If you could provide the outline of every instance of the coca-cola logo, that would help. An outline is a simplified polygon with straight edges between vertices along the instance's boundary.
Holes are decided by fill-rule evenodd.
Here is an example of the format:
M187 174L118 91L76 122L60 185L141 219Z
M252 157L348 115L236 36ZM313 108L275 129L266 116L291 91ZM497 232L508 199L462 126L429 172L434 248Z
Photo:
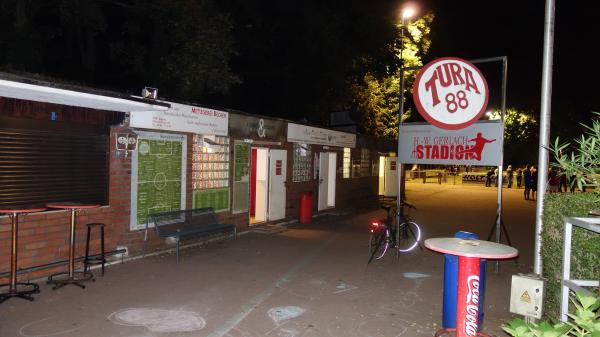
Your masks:
M470 275L467 280L468 291L466 301L465 329L466 334L469 336L476 336L478 328L478 313L479 299L480 293L479 289L480 284L478 275Z

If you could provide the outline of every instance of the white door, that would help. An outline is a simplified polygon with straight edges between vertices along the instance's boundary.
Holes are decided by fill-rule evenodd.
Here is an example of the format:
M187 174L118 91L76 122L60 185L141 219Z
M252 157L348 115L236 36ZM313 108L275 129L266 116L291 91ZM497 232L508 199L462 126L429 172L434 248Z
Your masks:
M335 207L335 194L336 172L336 153L320 153L319 162L319 185L318 208L319 211L325 209Z
M397 196L398 184L398 171L399 167L397 157L385 157L385 191L384 195L386 196L393 197Z
M286 190L285 186L286 176L286 172L287 152L284 150L270 150L269 160L270 164L269 171L269 193L268 200L269 198L268 215L269 221L279 220L285 218L286 196Z

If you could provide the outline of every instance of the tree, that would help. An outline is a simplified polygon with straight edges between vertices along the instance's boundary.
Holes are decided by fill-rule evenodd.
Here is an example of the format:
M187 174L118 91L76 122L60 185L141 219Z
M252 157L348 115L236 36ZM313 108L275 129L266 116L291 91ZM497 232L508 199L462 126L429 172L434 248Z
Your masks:
M506 110L504 124L504 162L508 164L515 164L519 165L523 164L532 163L537 160L538 132L538 123L532 111L525 111L512 107ZM501 119L501 114L500 110L493 110L488 117L491 120L497 120Z
M228 64L234 54L233 23L229 16L220 11L211 0L51 0L43 1L21 0L7 0L0 3L0 48L0 68L28 72L33 72L94 85L101 85L124 89L136 88L136 92L145 85L158 86L162 95L179 100L195 100L214 92L225 93L234 84L239 81Z
M400 71L399 66L401 41L398 33L398 37L390 47L394 50L396 57L394 64L389 65L386 73L381 76L370 72L354 83L353 88L355 96L355 103L363 113L363 122L362 127L365 133L378 137L394 139L398 137L398 129L400 101ZM405 25L404 44L402 52L403 67L423 66L422 60L425 56L431 44L430 33L430 27L435 17L432 13L428 13L412 23ZM405 75L405 83L403 95L405 96L411 93L411 89L418 71L407 71ZM401 119L405 120L410 117L411 109L407 109ZM402 29L398 25L396 29Z
M222 104L251 112L269 115L285 116L292 119L307 119L313 122L327 121L331 111L349 110L352 106L353 92L349 90L354 78L362 78L368 69L381 68L381 64L393 64L393 55L389 47L397 36L392 20L398 4L395 0L370 1L356 0L339 1L327 0L307 0L300 3L274 0L220 0L219 6L230 13L235 23L234 31L237 53L231 65L243 82L233 88L230 97L222 97Z
M183 99L198 99L209 93L226 93L232 85L239 81L229 66L229 61L234 54L233 39L231 32L233 25L229 15L221 13L210 0L153 0L151 1L137 1L124 9L129 14L120 21L121 33L110 45L110 58L122 67L126 68L131 75L150 84L160 87L168 97Z

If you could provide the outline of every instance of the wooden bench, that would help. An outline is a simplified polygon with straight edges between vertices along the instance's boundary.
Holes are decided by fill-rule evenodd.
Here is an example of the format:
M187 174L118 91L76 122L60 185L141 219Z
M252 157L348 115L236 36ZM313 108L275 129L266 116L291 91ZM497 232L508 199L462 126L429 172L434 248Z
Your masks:
M236 228L233 224L225 224L219 223L212 208L198 208L196 209L173 211L149 214L146 225L146 230L144 250L145 255L147 240L147 233L149 225L153 224L158 237L170 237L175 239L177 245L176 249L177 261L179 261L179 257L180 241L190 238L205 236L221 233L232 232L234 237L238 234Z

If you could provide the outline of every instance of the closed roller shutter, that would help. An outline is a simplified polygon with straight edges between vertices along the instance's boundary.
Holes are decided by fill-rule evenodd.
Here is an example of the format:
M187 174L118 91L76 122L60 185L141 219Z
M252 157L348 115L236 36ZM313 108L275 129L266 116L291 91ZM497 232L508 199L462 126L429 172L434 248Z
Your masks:
M104 128L92 128L64 123L4 118L0 118L0 207L27 204L33 204L62 201L107 204L108 195L108 130Z

